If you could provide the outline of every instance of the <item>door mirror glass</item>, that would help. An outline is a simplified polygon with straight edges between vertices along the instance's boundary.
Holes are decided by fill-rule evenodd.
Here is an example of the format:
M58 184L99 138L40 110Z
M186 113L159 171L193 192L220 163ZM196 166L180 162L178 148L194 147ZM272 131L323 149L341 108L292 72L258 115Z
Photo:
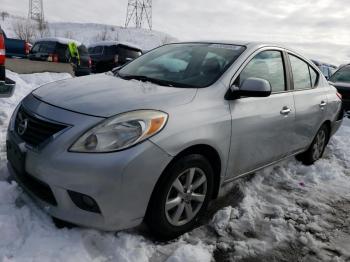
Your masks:
M254 97L266 97L270 96L272 91L270 82L264 79L251 77L244 80L238 91L239 96Z

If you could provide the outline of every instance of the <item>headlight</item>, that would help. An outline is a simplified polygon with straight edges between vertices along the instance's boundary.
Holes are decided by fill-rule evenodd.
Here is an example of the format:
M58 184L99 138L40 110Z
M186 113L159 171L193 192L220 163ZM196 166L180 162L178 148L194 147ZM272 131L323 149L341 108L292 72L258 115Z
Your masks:
M163 112L151 110L139 110L118 115L110 118L104 121L87 132L74 143L70 149L70 151L77 152L111 152L125 149L145 140L146 139L158 133L165 125L167 121L168 115Z

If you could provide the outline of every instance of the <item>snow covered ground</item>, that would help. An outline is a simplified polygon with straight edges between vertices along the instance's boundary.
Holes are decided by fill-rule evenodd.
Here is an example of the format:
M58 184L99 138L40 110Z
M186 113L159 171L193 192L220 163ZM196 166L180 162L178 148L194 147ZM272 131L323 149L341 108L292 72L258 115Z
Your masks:
M216 213L213 217L209 214L202 226L174 241L167 243L155 243L148 235L147 231L142 228L118 233L107 233L83 228L61 229L56 228L51 219L13 182L8 182L5 153L5 135L10 115L23 96L43 83L69 77L65 74L52 74L18 75L8 71L8 75L17 82L15 96L9 99L0 99L0 261L92 261L96 262L103 261L134 262L153 261L178 262L240 261L350 261L350 255L350 120L345 120L341 130L332 138L323 158L314 165L306 167L292 159L257 173L252 177L238 181L228 195L214 203L210 209L208 214Z

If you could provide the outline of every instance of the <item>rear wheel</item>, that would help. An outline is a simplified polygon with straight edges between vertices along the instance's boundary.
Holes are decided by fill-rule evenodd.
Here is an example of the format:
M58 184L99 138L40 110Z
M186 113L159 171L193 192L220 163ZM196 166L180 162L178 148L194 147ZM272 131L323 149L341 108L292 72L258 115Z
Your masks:
M296 156L297 160L301 161L303 164L307 165L311 165L316 161L321 158L323 154L329 138L329 128L324 124L319 130L314 139L308 150L305 152Z
M161 240L168 240L177 237L193 228L200 217L206 209L212 194L213 188L213 171L211 166L207 159L200 155L194 154L181 158L167 168L156 188L150 203L146 218L146 222L154 235Z

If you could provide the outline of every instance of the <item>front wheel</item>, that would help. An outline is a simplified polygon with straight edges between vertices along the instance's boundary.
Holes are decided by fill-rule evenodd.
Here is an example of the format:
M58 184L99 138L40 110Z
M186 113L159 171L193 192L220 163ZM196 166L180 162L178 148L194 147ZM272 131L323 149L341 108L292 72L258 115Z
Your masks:
M177 237L193 228L200 217L206 209L211 197L213 189L213 170L207 159L201 155L193 154L181 158L169 166L164 173L153 194L147 214L146 218L146 222L154 235L161 240L167 240Z
M308 150L305 152L296 156L297 160L301 161L303 164L307 165L311 165L316 161L321 158L323 154L329 138L329 130L327 126L323 125L319 130L314 139Z

